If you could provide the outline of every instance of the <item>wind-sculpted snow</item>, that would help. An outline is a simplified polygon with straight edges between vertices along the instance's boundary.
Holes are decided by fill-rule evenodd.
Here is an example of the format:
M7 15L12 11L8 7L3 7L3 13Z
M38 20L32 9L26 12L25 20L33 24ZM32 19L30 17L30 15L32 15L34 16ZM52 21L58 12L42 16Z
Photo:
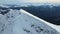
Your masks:
M0 34L58 34L60 33L48 25L41 21L36 19L36 18L33 17L23 12L25 12L25 11L21 9L22 10L14 10L10 9L10 11L6 14L4 15L0 14Z

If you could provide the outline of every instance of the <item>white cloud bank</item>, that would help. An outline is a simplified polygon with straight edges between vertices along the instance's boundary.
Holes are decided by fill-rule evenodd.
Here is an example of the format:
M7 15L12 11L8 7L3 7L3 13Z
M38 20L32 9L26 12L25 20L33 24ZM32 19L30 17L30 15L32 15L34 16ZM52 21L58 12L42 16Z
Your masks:
M60 3L60 0L0 0L0 3L28 3L26 2L33 3L42 3L40 2L44 3L48 2L49 3Z

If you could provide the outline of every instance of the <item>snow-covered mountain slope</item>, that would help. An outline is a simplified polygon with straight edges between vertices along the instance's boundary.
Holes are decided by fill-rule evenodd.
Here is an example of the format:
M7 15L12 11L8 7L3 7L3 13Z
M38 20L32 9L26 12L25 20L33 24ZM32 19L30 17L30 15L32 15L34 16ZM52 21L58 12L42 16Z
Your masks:
M29 14L29 13L22 9L18 10L14 10L10 9L10 11L8 13L4 15L0 14L0 34L60 34L58 31L48 25L43 21L41 20L43 19L39 19L39 21L37 17L31 17L34 15Z

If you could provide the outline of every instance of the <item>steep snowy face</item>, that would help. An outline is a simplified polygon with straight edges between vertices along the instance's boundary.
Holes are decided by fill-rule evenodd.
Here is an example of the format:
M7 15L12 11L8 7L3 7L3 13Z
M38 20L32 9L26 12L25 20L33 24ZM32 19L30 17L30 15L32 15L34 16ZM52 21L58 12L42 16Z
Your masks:
M41 21L36 19L36 18L33 17L28 13L24 10L23 9L19 10L14 10L10 9L10 10L7 14L3 15L0 14L0 34L60 34L60 33L48 25Z
M13 26L14 28L13 24L14 26L14 21L13 21L18 15L19 17L20 12L17 11L19 10L14 10L10 9L10 11L6 14L4 15L0 14L0 34L13 34Z

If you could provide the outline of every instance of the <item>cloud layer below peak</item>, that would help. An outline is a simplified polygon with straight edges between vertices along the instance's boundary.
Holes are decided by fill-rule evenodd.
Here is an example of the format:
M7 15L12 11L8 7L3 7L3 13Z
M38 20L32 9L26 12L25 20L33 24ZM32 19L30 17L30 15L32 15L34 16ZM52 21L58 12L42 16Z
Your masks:
M58 4L60 4L60 0L0 0L0 4L15 4L26 3L41 3L39 4L45 3L56 4L60 5Z

